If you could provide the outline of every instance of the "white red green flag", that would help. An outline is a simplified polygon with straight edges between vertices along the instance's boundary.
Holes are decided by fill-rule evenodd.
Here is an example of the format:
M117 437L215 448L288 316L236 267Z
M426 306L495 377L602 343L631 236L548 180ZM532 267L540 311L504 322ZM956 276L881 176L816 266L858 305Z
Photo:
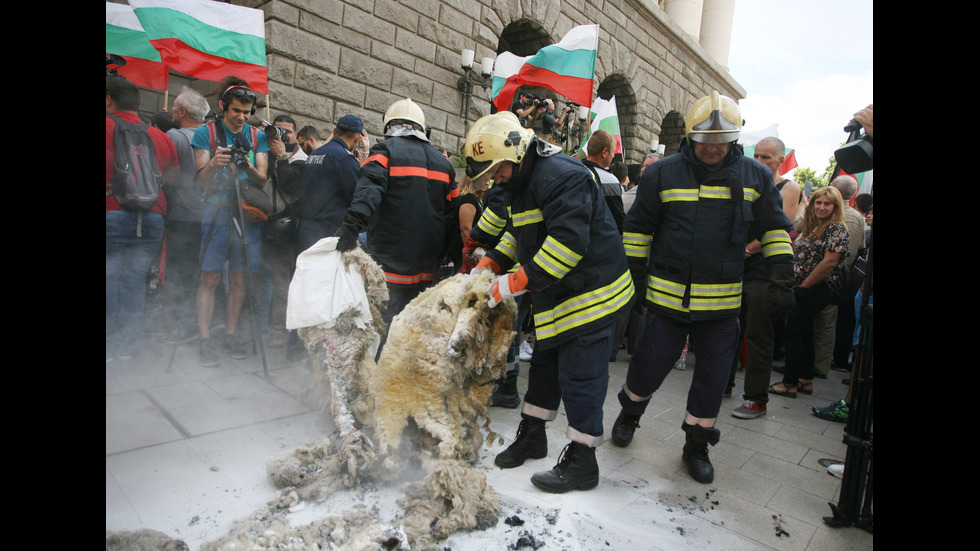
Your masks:
M152 45L159 51L163 62L173 69L196 78L219 81L230 74L245 79L255 92L268 93L265 40L264 15L260 10L208 0L129 0Z
M516 90L521 86L536 86L549 89L581 105L588 106L592 105L592 92L595 69L598 35L598 24L577 26L568 32L558 43L542 48L534 56L521 57L509 52L501 53L496 59L492 84L491 99L498 110L504 111L510 108Z
M118 69L118 73L124 76L136 85L157 90L166 90L168 86L169 67L162 63L159 52L151 45L145 32L131 6L106 2L106 53L119 55L127 60L126 65Z
M781 175L788 174L798 167L798 163L795 154L795 149L791 148L786 148L784 161L777 172ZM753 158L756 145L751 145L743 146L743 153L745 157Z
M588 141L592 134L598 130L605 130L614 136L616 143L614 154L623 154L622 140L615 97L613 95L608 101L597 97L593 102L590 115L591 124L589 133L583 140L580 146L582 152L579 156L583 158L586 156L586 148Z

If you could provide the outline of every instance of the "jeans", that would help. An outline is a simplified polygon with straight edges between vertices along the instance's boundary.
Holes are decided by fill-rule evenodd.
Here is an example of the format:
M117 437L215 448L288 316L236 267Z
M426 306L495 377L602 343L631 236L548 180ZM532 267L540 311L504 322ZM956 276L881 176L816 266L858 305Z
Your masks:
M106 212L106 356L131 356L141 333L146 297L146 277L155 256L160 249L164 231L164 219L161 214L149 211L139 212L120 209Z

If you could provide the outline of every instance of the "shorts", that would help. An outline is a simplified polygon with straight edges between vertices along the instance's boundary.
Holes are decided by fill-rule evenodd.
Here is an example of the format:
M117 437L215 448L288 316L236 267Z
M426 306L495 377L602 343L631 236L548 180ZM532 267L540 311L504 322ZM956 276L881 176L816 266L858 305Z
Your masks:
M229 270L243 272L243 262L239 237L232 227L229 212L229 207L225 205L206 204L202 216L201 228L202 232L201 251L203 258L202 271L221 272L224 268L225 261L229 260ZM245 222L245 231L248 243L248 254L252 273L259 272L261 268L261 224ZM214 225L209 244L207 240L213 217ZM213 216L217 210L217 217Z

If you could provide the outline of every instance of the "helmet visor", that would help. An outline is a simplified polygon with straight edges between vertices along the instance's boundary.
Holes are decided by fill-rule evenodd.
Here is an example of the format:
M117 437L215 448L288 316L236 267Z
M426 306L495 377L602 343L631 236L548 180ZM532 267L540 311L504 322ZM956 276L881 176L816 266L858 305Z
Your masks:
M725 132L698 132L694 131L689 135L689 139L694 142L702 143L715 144L727 143L737 141L740 135L739 131Z
M466 175L475 181L482 176L490 173L492 168L499 162L494 160L478 161L472 157L466 157Z

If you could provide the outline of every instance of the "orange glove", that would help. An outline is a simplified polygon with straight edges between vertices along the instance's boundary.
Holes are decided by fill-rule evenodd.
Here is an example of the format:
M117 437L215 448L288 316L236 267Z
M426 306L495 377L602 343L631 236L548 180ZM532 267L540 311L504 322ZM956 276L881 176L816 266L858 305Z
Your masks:
M473 269L470 273L474 273L479 270L486 268L490 269L494 274L499 274L501 270L500 266L493 260L488 256L484 256L479 262Z
M488 290L490 297L488 304L490 308L494 308L498 304L506 298L520 295L526 293L527 279L523 266L515 272L500 277L492 283Z

